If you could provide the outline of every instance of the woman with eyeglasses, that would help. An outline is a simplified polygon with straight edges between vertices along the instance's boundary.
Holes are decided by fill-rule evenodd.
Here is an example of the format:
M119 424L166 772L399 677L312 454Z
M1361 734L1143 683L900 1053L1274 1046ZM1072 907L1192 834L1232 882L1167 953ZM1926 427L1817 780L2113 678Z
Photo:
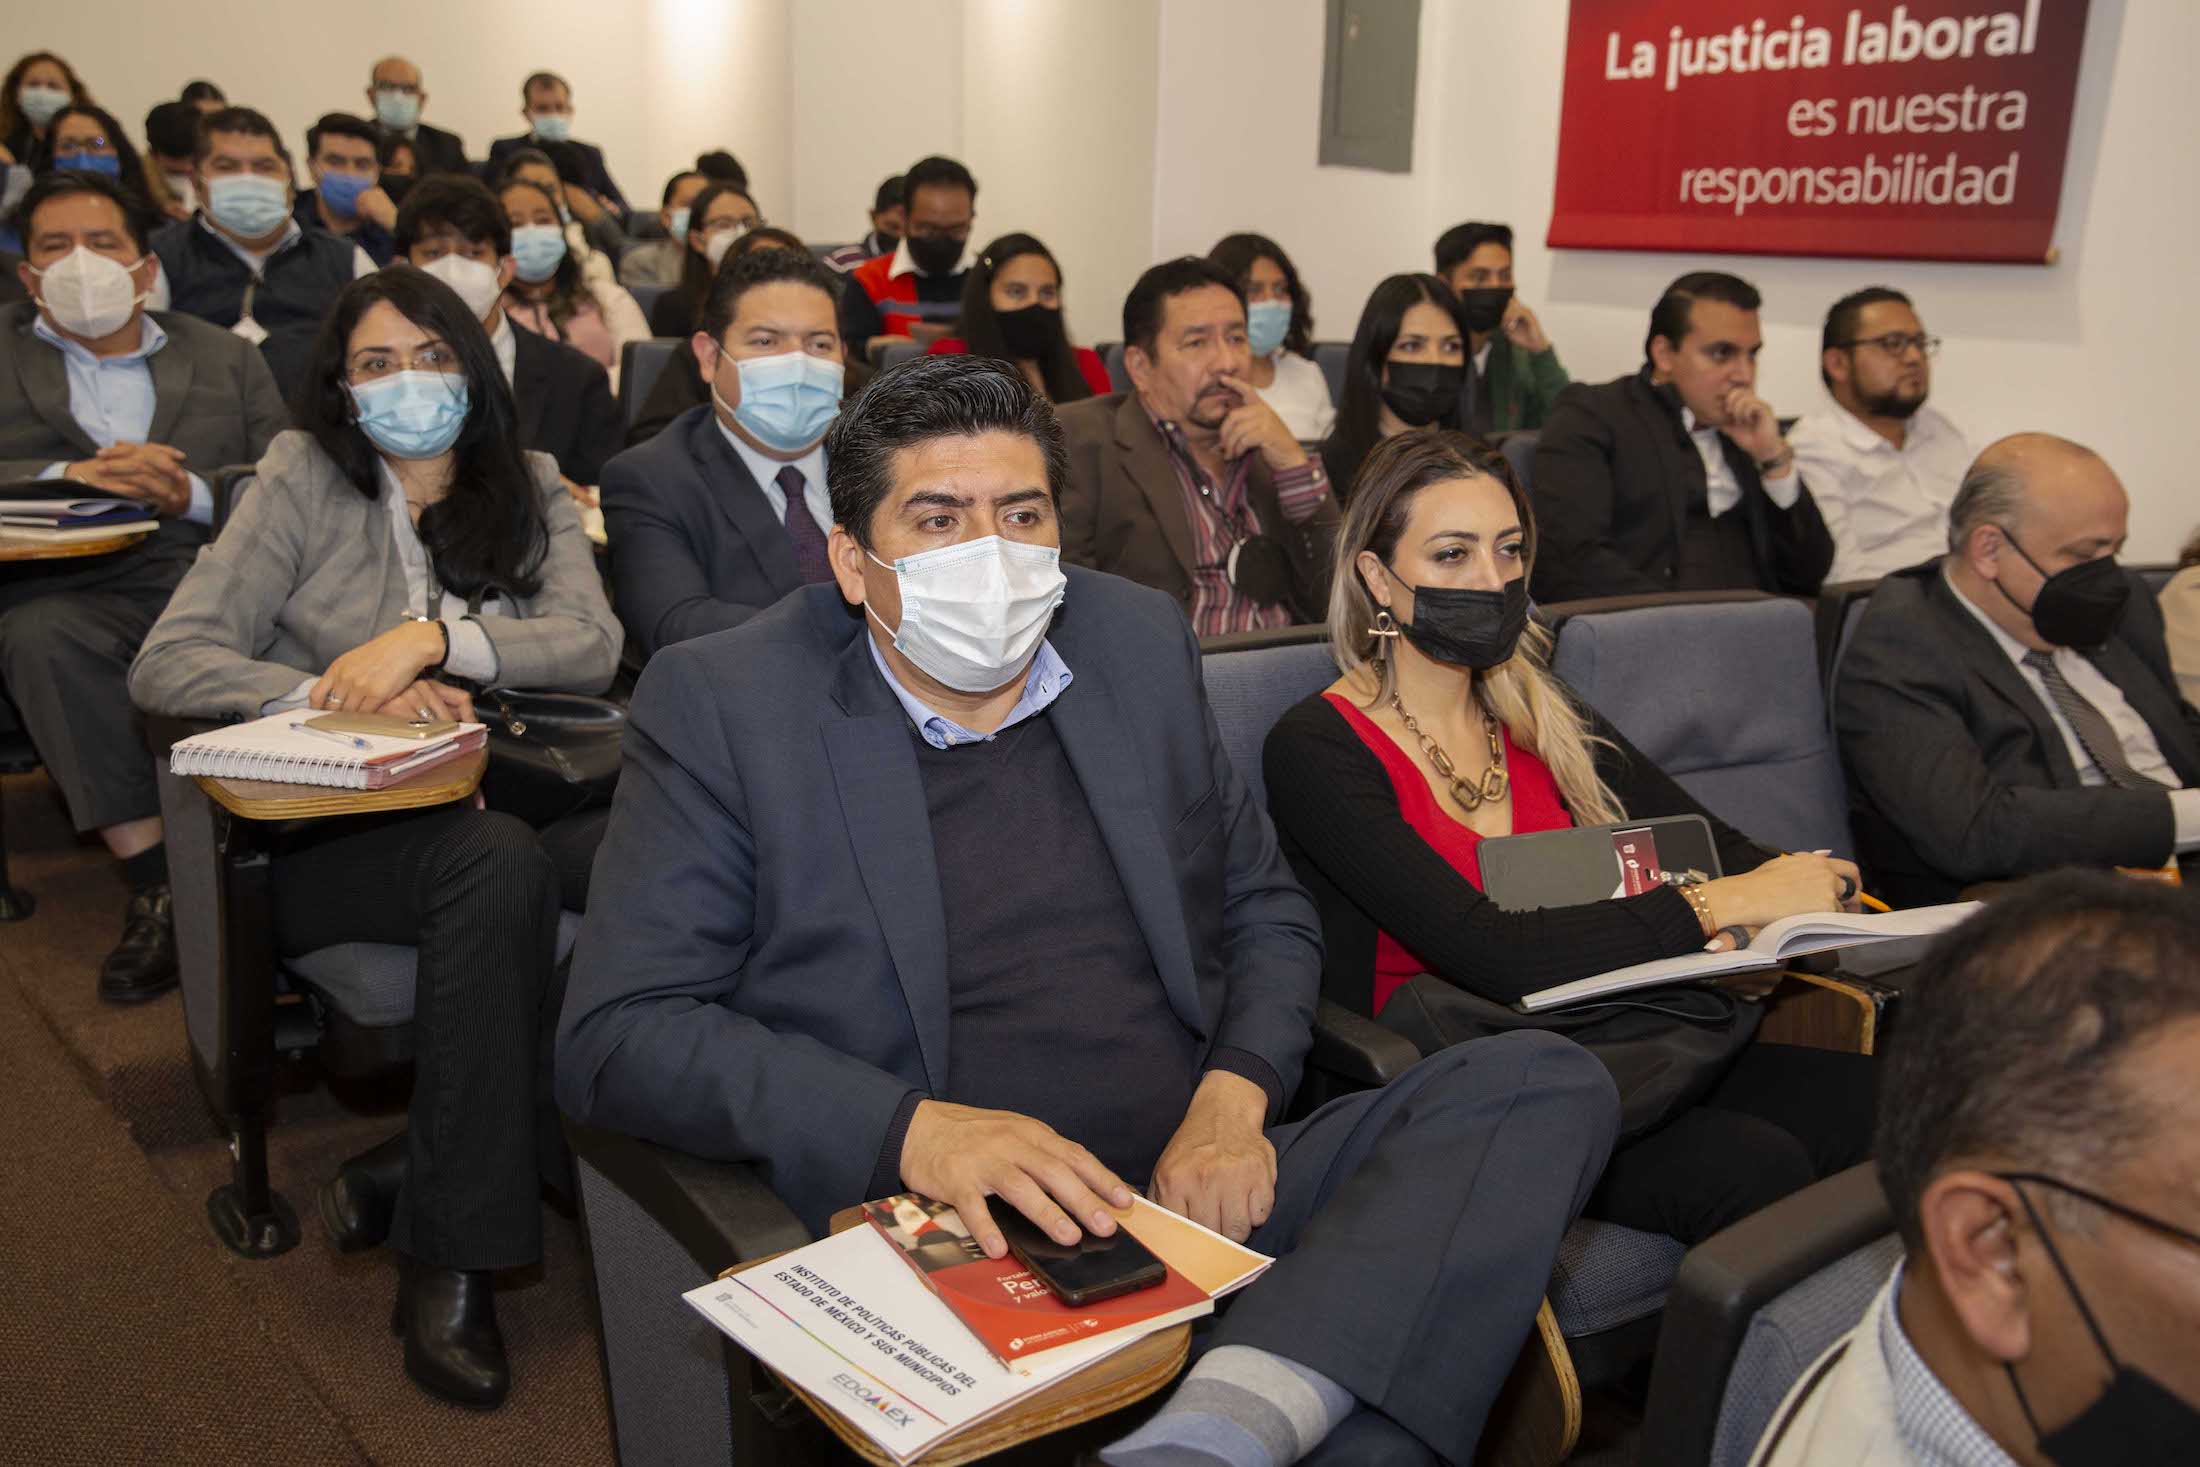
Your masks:
M1271 812L1283 850L1319 908L1325 941L1324 992L1433 1049L1503 1027L1554 1026L1613 1059L1565 1015L1523 1019L1509 1007L1529 993L1635 963L1739 945L1764 924L1798 913L1836 910L1856 889L1856 866L1820 855L1778 855L1713 816L1552 675L1550 634L1529 618L1527 588L1538 534L1533 511L1502 456L1463 432L1412 429L1387 437L1368 454L1340 531L1328 622L1339 678L1280 718L1263 748ZM1761 1206L1865 1157L1871 1136L1871 1060L1863 1056L1753 1042L1757 999L1779 978L1754 970L1698 987L1641 990L1628 996L1633 1061L1616 1069L1626 1129L1585 1215L1694 1243ZM1683 814L1708 821L1726 876L1685 889L1659 884L1638 895L1524 912L1504 910L1483 895L1479 848L1486 839ZM1645 1065L1641 1045L1671 1044Z
M229 522L184 579L132 665L131 694L142 709L198 719L316 710L470 720L469 686L602 692L612 682L621 640L587 541L552 460L520 449L513 403L486 331L457 293L423 271L399 264L356 280L342 292L317 338L291 431L278 436ZM305 825L277 846L273 867L275 944L288 957L351 941L411 945L418 950L413 1026L416 1074L408 1130L346 1163L320 1193L321 1213L339 1249L391 1244L400 1258L395 1316L408 1376L432 1395L482 1409L502 1402L510 1380L490 1279L541 1257L540 1186L565 1185L558 1119L542 1076L560 999L554 979L559 909L583 905L594 821L582 815L538 831L493 807L476 802Z
M715 272L737 240L764 223L760 209L744 187L721 183L704 188L690 203L680 283L676 289L665 291L652 305L648 320L652 336L686 339L697 329Z

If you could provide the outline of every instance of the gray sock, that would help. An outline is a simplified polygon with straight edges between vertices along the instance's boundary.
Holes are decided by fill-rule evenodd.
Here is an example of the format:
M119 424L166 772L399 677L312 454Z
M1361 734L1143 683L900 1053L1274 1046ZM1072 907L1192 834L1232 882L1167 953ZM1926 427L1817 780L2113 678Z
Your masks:
M1163 1409L1138 1430L1100 1452L1107 1467L1290 1467L1308 1453L1354 1408L1353 1395L1328 1377L1287 1358L1245 1346L1218 1346L1202 1356Z

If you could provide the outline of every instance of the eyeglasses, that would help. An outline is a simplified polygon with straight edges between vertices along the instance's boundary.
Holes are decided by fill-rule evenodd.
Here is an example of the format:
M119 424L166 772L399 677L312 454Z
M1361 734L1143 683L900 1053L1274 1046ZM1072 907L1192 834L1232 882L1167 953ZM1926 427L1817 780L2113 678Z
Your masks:
M2011 1184L2026 1182L2049 1187L2080 1199L2129 1222L2200 1249L2200 1235L2175 1224L2157 1218L2084 1188L2045 1174L2026 1172L1998 1172L1991 1174Z
M1874 346L1891 357L1901 357L1914 347L1928 358L1936 355L1941 345L1941 339L1927 334L1888 333L1877 337L1853 339L1840 344L1850 349L1866 345Z

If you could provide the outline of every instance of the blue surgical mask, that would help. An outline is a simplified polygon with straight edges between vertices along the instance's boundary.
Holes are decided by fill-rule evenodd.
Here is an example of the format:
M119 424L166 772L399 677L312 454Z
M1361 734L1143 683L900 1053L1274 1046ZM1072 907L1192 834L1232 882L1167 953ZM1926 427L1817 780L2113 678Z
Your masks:
M818 443L838 413L843 383L842 363L797 351L735 361L741 401L730 410L735 422L753 438L775 452L792 453ZM722 411L728 408L713 382L712 398Z
M332 214L340 218L348 219L357 217L358 198L366 191L375 186L377 180L366 175L351 172L333 171L322 175L317 183L318 196Z
M112 178L120 178L122 170L119 156L95 154L86 150L54 154L52 165L56 170L67 170L100 174Z
M554 113L543 113L531 115L533 134L538 140L545 142L562 142L570 139L572 120L570 114Z
M672 209L668 231L668 238L683 245L689 230L691 206L683 205Z
M279 180L254 174L235 174L217 177L207 182L205 208L215 221L239 237L256 238L267 235L290 214L288 189Z
M350 387L359 427L379 449L395 457L412 460L436 458L450 449L463 429L471 405L467 380L461 374L408 370Z
M1293 309L1290 302L1263 301L1250 304L1247 313L1248 346L1253 357L1264 358L1273 355L1282 345L1289 330Z
M417 125L422 104L417 94L410 94L393 89L377 88L374 93L374 102L377 119L384 127L407 133Z
M530 284L538 284L554 275L567 254L568 244L563 232L556 225L541 224L517 227L511 231L511 252L515 262L517 279Z

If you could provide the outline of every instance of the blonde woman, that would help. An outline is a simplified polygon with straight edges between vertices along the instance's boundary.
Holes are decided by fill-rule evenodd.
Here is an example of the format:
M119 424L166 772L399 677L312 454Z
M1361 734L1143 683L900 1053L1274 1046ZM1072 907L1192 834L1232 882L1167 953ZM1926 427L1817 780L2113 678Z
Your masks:
M1321 908L1327 949L1324 991L1430 1045L1524 1022L1504 1007L1529 992L1620 966L1746 940L1749 930L1796 912L1836 909L1857 880L1852 864L1815 855L1777 855L1713 817L1549 673L1550 634L1530 621L1526 587L1536 548L1533 515L1501 457L1459 431L1410 430L1376 444L1361 469L1340 534L1329 622L1340 678L1280 719L1263 752L1272 814L1287 855ZM1543 1021L1582 1039L1615 1069L1630 1127L1586 1213L1692 1243L1810 1181L1863 1159L1871 1136L1871 1063L1860 1056L1748 1042L1766 979L1750 973L1710 990L1658 990L1623 1014L1571 1015ZM1683 813L1709 819L1726 876L1699 886L1524 913L1504 912L1481 895L1477 848L1484 838ZM1603 1046L1622 1023L1637 1063ZM1674 1068L1692 1066L1686 1086L1672 1087Z

